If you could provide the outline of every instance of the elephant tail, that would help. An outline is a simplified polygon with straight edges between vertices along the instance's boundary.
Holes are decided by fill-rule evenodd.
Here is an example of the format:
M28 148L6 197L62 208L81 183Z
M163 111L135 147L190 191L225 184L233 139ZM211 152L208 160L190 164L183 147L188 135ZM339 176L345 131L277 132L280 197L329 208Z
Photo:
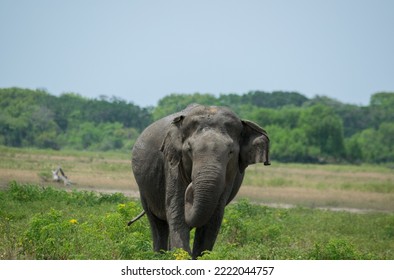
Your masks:
M128 222L128 226L129 226L138 220L145 215L145 211L143 210L139 215Z

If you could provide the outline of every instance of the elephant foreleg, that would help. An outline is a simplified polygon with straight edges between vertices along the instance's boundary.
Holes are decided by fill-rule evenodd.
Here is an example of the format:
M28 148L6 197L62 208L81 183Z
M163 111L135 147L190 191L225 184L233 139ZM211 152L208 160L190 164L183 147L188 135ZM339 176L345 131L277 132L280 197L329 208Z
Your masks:
M191 254L190 243L190 227L186 224L184 216L184 210L183 195L180 193L171 194L171 192L168 196L167 205L167 217L169 228L170 249L181 248Z
M210 251L212 250L218 234L219 232L224 212L224 207L218 209L213 215L207 224L201 227L196 229L193 246L192 258L197 260L197 257L201 256L203 252L208 250Z
M190 253L191 253L190 244L190 227L185 223L183 214L183 210L176 206L176 209L172 209L172 211L168 211L167 216L169 226L170 238L170 249L181 248Z
M170 249L181 248L188 252L190 254L191 252L189 240L190 238L190 229L188 228L175 228L170 226Z

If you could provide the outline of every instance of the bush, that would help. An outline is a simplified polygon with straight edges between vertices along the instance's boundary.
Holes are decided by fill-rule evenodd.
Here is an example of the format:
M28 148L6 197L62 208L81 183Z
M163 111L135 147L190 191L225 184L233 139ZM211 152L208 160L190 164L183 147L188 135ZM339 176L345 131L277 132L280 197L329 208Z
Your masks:
M36 215L31 220L28 230L26 231L22 240L22 244L24 253L37 259L67 259L72 251L75 250L75 242L73 242L74 235L77 224L76 220L72 219L68 221L64 220L62 216L62 212L52 209L48 213Z
M18 184L14 181L12 181L9 185L9 190L12 198L15 200L22 202L32 201L39 200L42 198L42 192L37 186L26 184L21 184L23 185Z
M23 236L22 241L23 253L35 259L131 259L145 258L147 252L151 253L151 246L148 234L149 229L145 223L143 226L131 227L127 227L127 221L136 214L137 208L137 203L133 202L125 204L119 204L116 211L108 213L102 216L90 216L83 221L64 214L62 211L52 209L45 213L35 215L31 220L28 227Z
M361 254L357 251L352 243L348 241L341 239L331 239L327 242L322 244L320 243L316 243L314 248L311 252L310 257L311 259L328 260L353 260L362 259Z

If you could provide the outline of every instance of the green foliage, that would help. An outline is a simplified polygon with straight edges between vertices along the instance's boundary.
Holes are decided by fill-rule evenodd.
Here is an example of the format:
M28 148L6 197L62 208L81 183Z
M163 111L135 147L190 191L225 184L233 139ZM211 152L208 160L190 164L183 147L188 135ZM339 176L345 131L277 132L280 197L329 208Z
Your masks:
M276 125L266 126L266 130L270 132L269 133L270 139L275 139L272 140L270 149L273 156L276 159L283 162L305 162L314 161L315 156L314 151L312 147L307 145L307 138L303 130L298 128L289 130Z
M22 185L18 184L14 181L10 183L9 192L12 198L13 199L17 201L23 202L39 200L43 197L43 193L40 189L35 186L31 185Z
M127 226L127 222L141 211L141 207L138 202L128 200L124 195L119 193L111 194L101 194L83 191L76 191L68 192L51 188L45 188L32 185L23 185L12 182L7 192L1 194L8 197L7 202L13 207L24 208L21 217L6 209L1 209L1 219L7 220L9 225L13 221L29 219L27 223L23 222L24 226L21 232L15 232L18 236L18 240L15 244L19 244L19 248L14 248L17 258L50 259L131 259L145 258L145 254L152 255L147 223L140 223L132 228ZM32 214L26 202L39 208ZM10 239L11 235L5 236L6 241ZM97 210L96 208L103 208L103 212Z
M65 202L68 204L83 206L92 206L97 205L103 203L114 203L121 202L126 200L126 198L123 194L119 193L112 194L98 193L91 191L81 191L73 190L70 192L66 192L65 190L61 190L55 189L51 187L40 187L35 185L27 184L20 184L12 180L9 185L9 194L13 200L20 202L29 202L36 201L49 200L55 202Z
M300 93L276 91L270 93L262 91L251 91L242 95L233 93L216 96L209 94L171 94L162 98L154 108L142 108L118 98L102 96L98 99L88 99L74 93L66 93L56 97L43 90L33 90L17 88L0 88L0 145L16 147L35 147L43 149L67 149L101 151L120 150L130 150L141 131L153 121L183 109L193 102L205 105L228 106L241 117L255 122L267 130L271 140L271 158L283 162L348 162L357 163L364 162L377 163L394 161L393 137L394 133L394 93L380 92L372 95L369 107L346 104L324 96L319 96L309 99Z
M394 162L394 123L385 122L379 125L378 129L371 128L363 130L363 131L352 136L348 141L349 149L348 147L348 152L354 151L359 157L357 158L370 162ZM352 150L349 148L353 148Z
M372 95L370 102L371 106L371 110L373 121L374 127L377 128L381 123L386 122L394 122L394 97L393 93L385 92L382 92Z
M392 219L389 219L384 227L385 235L384 237L387 239L394 239L394 215L390 218Z
M302 111L299 121L299 126L305 133L307 140L307 146L312 147L316 147L319 151L317 157L323 157L330 156L338 159L344 155L344 147L343 128L341 119L336 115L331 108L318 104L310 107ZM310 121L315 119L317 121Z
M15 88L0 89L0 145L19 147L28 147L32 146L40 148L59 149L64 148L102 150L130 149L140 131L152 121L149 111L117 98L94 100L84 98L76 94L69 93L56 97L44 91Z
M209 94L204 94L196 93L191 95L183 94L172 94L163 98L159 101L158 105L153 111L153 119L156 120L160 119L166 116L171 114L182 110L192 103L197 103L203 105L217 105L217 100L214 96Z
M279 108L283 107L287 105L302 106L308 99L304 96L297 92L291 92L275 91L271 93L259 91L252 91L242 96L242 103L247 104L252 104L258 107L273 108Z
M173 258L175 258L175 260L191 260L191 257L188 252L181 248L176 248L178 249L175 249L172 253Z
M338 260L352 260L363 259L363 256L356 250L354 245L346 240L338 239L330 239L329 241L324 243L325 244L316 243L314 249L311 251L310 256L311 259Z
M8 189L0 191L0 259L160 259L164 260L185 259L190 258L186 252L180 249L170 252L152 253L149 224L146 218L141 219L128 228L127 222L141 212L141 204L120 194L103 194L76 191L68 192L62 190L31 185L24 185L13 182ZM240 200L227 206L216 245L212 252L206 252L200 259L394 259L393 230L394 220L393 214L356 214L299 208L289 209L278 209L251 204L248 200Z
M130 149L139 135L135 128L124 128L122 124L118 123L103 123L95 124L91 122L84 122L69 129L67 135L65 134L59 136L59 141L64 148L80 150L94 150L99 151L118 150L126 147Z
M212 252L207 252L200 258L205 260L214 259L370 259L391 258L393 246L388 244L392 239L392 231L390 226L386 226L386 222L392 224L392 215L388 215L383 219L372 216L346 213L338 213L310 210L301 208L289 209L275 209L263 206L252 205L245 199L227 207L217 244ZM389 248L382 248L384 242Z
M143 257L143 253L150 251L150 244L146 237L147 229L145 228L145 234L135 231L131 231L126 225L130 216L125 217L125 211L114 211L98 217L94 216L79 219L75 219L65 215L62 212L51 209L48 213L34 215L28 228L25 232L22 238L22 247L23 253L38 259L100 259L139 258ZM135 203L129 203L126 210L128 214L133 214L132 210L136 208Z
M276 91L271 93L259 91L253 91L243 95L229 94L225 95L221 94L218 98L210 94L203 94L197 93L189 95L190 94L172 94L165 97L160 100L157 107L153 110L153 119L156 120L175 112L180 111L189 105L189 104L196 103L203 105L207 105L226 106L231 108L238 114L242 115L242 112L249 112L244 108L251 106L254 108L281 108L287 106L301 106L304 102L308 100L305 96L295 92L286 92Z

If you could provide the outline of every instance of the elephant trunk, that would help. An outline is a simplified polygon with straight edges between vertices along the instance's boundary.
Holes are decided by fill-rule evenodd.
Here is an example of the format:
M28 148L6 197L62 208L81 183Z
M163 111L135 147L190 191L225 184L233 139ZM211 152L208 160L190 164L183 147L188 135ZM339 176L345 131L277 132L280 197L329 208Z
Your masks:
M200 227L206 224L212 216L216 208L217 208L219 199L224 189L224 176L222 171L216 167L209 168L209 166L205 166L204 169L211 169L210 172L197 172L197 174L187 188L185 194L185 219L187 224L191 227Z

